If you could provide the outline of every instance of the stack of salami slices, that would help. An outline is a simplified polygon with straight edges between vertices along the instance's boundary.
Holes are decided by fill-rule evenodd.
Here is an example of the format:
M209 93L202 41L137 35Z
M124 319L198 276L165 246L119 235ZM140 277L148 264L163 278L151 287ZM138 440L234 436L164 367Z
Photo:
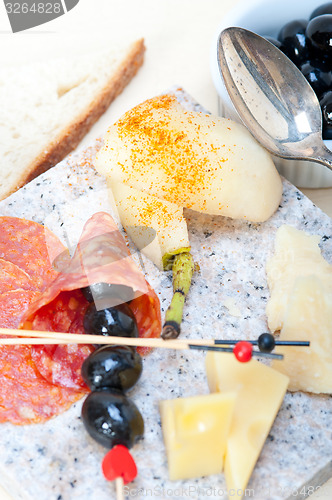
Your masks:
M101 212L96 214L86 222L79 242L72 258L57 237L40 224L19 218L0 217L0 327L75 333L84 333L83 318L89 303L80 289L95 283L123 284L134 290L134 298L129 304L136 317L140 337L155 337L160 335L161 323L159 300L132 259L125 242L111 217L107 213ZM62 345L30 345L0 346L0 422L9 421L16 424L25 424L42 422L63 411L89 391L81 376L81 364L94 348L89 345L66 344Z

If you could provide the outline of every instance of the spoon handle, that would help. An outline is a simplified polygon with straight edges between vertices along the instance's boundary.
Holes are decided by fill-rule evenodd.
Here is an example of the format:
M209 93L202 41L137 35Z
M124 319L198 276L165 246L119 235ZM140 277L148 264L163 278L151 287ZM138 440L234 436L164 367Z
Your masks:
M315 161L327 167L332 170L332 153L323 143L322 147L315 151L315 155L309 160Z

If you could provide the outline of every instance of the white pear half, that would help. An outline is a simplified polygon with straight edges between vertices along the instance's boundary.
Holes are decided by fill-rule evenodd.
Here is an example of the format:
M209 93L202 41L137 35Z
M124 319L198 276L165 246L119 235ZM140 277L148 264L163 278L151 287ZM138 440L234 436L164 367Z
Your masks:
M174 95L163 95L144 102L126 113L114 124L110 127L105 137L104 147L100 150L95 163L97 170L114 181L123 183L133 188L182 207L190 208L203 213L216 214L258 222L268 219L278 207L282 192L282 185L280 177L269 154L255 140L243 125L224 118L220 118L197 112L186 111L178 102Z

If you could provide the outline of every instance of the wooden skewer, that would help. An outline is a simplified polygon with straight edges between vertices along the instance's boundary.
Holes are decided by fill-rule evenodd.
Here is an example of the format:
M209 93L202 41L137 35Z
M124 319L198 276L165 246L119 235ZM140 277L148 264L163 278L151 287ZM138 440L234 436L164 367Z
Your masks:
M164 340L160 338L137 338L110 336L83 334L71 334L59 332L38 331L34 330L6 329L0 328L0 333L9 336L15 336L15 338L4 338L0 339L0 345L13 345L24 344L31 345L54 344L89 344L122 345L140 347L158 348L179 349L192 349L209 350L225 352L233 352L233 348L216 345L215 340L207 339L191 339L186 341L180 340ZM260 356L277 359L283 359L283 355L279 354L258 352L253 351L252 356Z
M90 344L111 344L126 345L148 347L166 347L172 349L183 349L190 345L216 346L223 345L233 345L241 340L198 339L177 340L166 340L159 338L135 338L112 336L107 336L87 334L79 334L33 330L14 329L0 328L0 335L20 337L29 337L29 341L34 340L30 337L43 339L43 343L59 343L63 344L67 343ZM310 341L282 341L276 340L274 344L279 345L310 346ZM258 343L256 340L249 340L241 339L254 345ZM6 343L1 341L7 341L11 339L0 339L0 343ZM50 342L45 342L45 339L50 339Z
M123 478L121 477L119 477L115 479L116 493L116 500L123 500L125 499L124 495L123 484L124 486Z
M198 342L200 343L189 343L175 341L175 344L171 344L171 341L162 341L162 343L158 343L152 342L159 339L132 339L125 337L116 337L117 340L113 340L114 337L102 337L98 343L106 345L120 345L140 347L161 348L180 350L184 350L188 349L193 350L197 350L223 352L233 353L233 348L229 347L223 347L219 345L214 345ZM23 338L14 338L0 339L0 345L42 345L79 344L94 344L97 342L89 340L89 342L79 339L79 341L73 341L58 339L57 337L49 338L33 338L25 337ZM283 354L261 352L259 351L252 351L252 356L262 357L274 359L283 359ZM140 342L142 340L145 342Z
M159 347L173 349L184 349L188 348L188 344L199 345L205 345L214 346L214 340L194 339L185 341L179 340L164 340L160 338L138 338L96 335L86 334L75 334L59 332L54 332L31 330L10 329L0 328L0 335L5 335L19 337L28 337L30 338L0 339L0 344L24 343L28 344L33 343L34 340L41 339L40 344L44 343L47 338L49 344L65 343L90 344L111 344L147 347L155 348Z

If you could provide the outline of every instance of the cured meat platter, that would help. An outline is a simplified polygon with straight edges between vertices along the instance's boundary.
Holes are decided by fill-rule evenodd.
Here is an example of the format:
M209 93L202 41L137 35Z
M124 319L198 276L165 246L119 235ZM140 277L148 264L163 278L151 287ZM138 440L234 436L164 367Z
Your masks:
M187 299L181 335L185 338L255 339L267 329L265 309L269 294L266 281L265 262L273 252L275 232L284 223L321 236L321 250L327 260L332 263L332 221L291 184L284 180L282 202L277 212L266 222L259 224L185 211L194 261L198 264ZM79 400L68 410L44 423L21 426L3 423L0 445L0 482L15 500L71 500L87 498L102 500L115 498L114 485L103 478L100 467L104 451L84 430L80 414L83 400ZM137 404L145 420L145 437L132 450L138 469L137 479L126 487L128 496L178 499L188 497L198 499L208 495L227 499L223 474L183 481L169 481L158 407L159 400L208 393L203 352L155 350L144 357L142 377L129 396ZM297 392L287 394L264 447L248 486L256 500L277 500L298 497L322 484L332 473L332 445L331 434L332 422L331 397ZM73 253L85 223L94 213L104 211L113 215L104 178L95 171L92 160L103 142L99 140L88 149L74 154L0 203L0 215L25 218L45 225ZM161 272L129 242L135 261L158 296L163 316L172 294L171 273ZM197 104L183 92L178 92L177 97L188 109L202 110Z

